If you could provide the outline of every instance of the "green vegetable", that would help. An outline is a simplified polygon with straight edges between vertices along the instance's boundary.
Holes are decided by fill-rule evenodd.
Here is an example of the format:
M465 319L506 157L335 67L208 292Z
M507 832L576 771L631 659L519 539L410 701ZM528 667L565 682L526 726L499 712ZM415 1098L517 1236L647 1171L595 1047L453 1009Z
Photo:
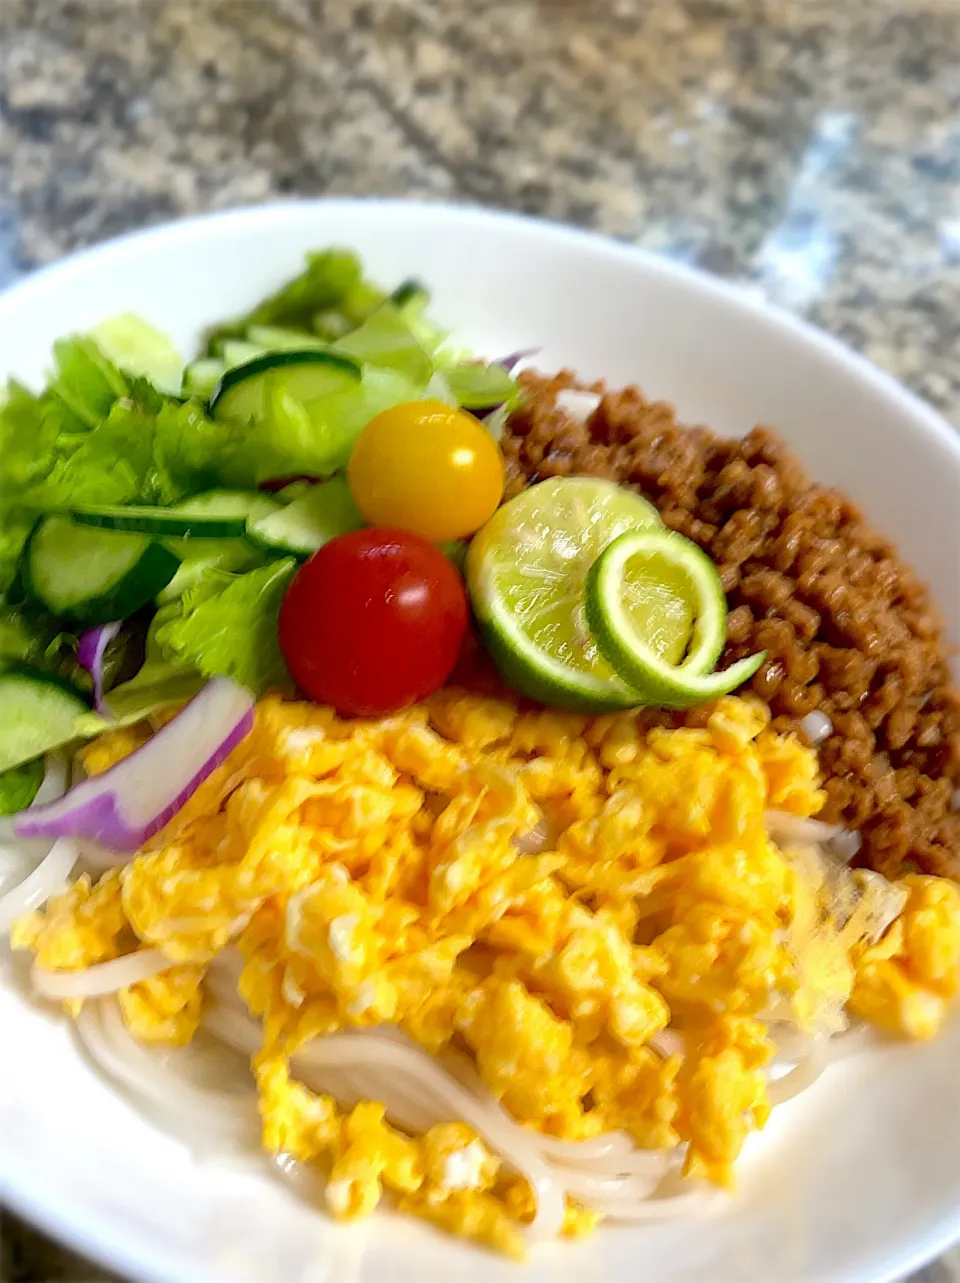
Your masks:
M0 595L9 593L14 586L23 549L35 522L34 515L11 509L5 509L0 502Z
M286 506L277 507L269 514L248 520L247 537L257 545L283 554L290 553L299 556L309 556L335 537L361 528L365 521L354 503L346 478L337 476L324 483L306 488L306 492Z
M438 545L440 552L451 561L461 574L465 573L466 556L470 541L464 540L444 542Z
M59 440L72 438L78 446L84 435L83 427L61 402L48 393L36 397L15 380L9 380L0 412L0 508L21 500L24 492L49 472Z
M495 364L485 365L481 363L462 363L442 370L449 387L459 405L466 408L477 408L490 407L510 400L516 396L517 388L514 380L502 366Z
M83 505L72 508L70 515L76 524L110 531L140 533L169 538L188 538L194 541L236 537L244 535L246 521L244 517L205 515L191 512L180 505L169 506L124 504L120 505Z
M183 487L172 487L153 457L157 417L167 405L180 409L179 403L164 397L145 380L132 376L123 380L123 396L114 396L115 389L104 381L97 385L102 396L96 412L104 411L94 424L91 409L86 422L80 420L55 389L58 381L38 398L15 382L8 384L6 400L0 409L0 511L7 534L18 507L48 510L83 502L114 503L163 500L182 495ZM0 590L9 583L9 555L0 529ZM82 344L71 365L87 360L88 350ZM78 391L71 399L79 405Z
M393 304L386 302L362 325L333 343L333 348L366 363L398 371L416 384L425 384L433 373L434 363L431 355L422 344L401 313Z
M135 677L111 690L107 701L111 715L109 720L92 711L77 718L75 726L78 737L89 738L109 729L134 724L168 707L187 702L202 688L207 679L199 673L182 669L162 659L148 659Z
M33 800L44 778L45 767L43 758L39 758L0 773L0 815L11 815L26 808Z
M157 415L153 435L153 460L156 501L168 504L184 496L216 487L221 482L225 459L244 435L235 425L216 422L208 416L202 406L193 400L183 403L167 402Z
M214 418L256 424L269 416L269 399L272 392L283 391L307 409L320 399L358 390L363 372L359 363L344 354L310 348L306 350L259 353L247 361L227 370L210 399L209 410Z
M179 668L197 671L207 676L227 675L259 694L273 686L287 686L291 683L278 645L277 624L280 603L298 565L292 557L237 576L214 570L189 588L179 601L163 608L163 617L153 635L162 656Z
M181 395L185 397L195 397L205 403L208 399L225 371L226 367L224 360L214 358L202 358L193 362L184 369L181 390Z
M108 359L122 371L147 378L158 388L174 394L180 390L183 361L178 351L166 336L142 319L129 312L101 322L90 332L90 336Z
M246 336L249 342L260 346L263 351L277 352L284 351L298 351L312 349L322 351L327 350L330 346L329 342L306 331L300 331L281 327L252 325L247 331Z
M92 338L85 335L58 341L53 345L57 370L50 388L60 398L80 422L90 428L95 428L107 414L115 401L127 394L129 387L121 372L104 354Z
M33 611L26 607L7 605L0 616L0 668L17 663L45 667L52 654L55 660L62 635L55 617L43 612Z
M91 504L122 504L141 500L153 500L157 494L153 449L154 415L132 402L124 399L116 401L102 421L87 434L82 444L73 453L60 455L46 478L24 494L24 501L42 509L49 510Z
M145 535L107 531L76 524L66 515L51 515L38 523L25 550L23 572L25 589L30 598L60 617L95 624L124 619L154 598L171 580L180 565L175 555L158 542Z
M83 736L94 736L113 726L134 724L164 708L185 702L200 690L206 680L202 674L165 657L157 640L157 633L167 619L179 617L181 603L174 601L157 610L147 631L140 666L133 675L113 686L107 683L108 695L107 701L111 716L108 720L92 711L77 719L77 734Z
M28 663L45 699L48 683L66 679L83 691L90 682L76 662L76 628L49 606L85 619L126 615L150 595L107 650L109 703L120 722L129 722L190 697L210 674L227 673L257 691L290 682L275 637L280 602L297 564L288 551L303 556L325 539L359 521L342 479L322 488L291 487L275 500L254 493L261 482L296 475L325 476L344 469L358 433L382 409L426 397L477 408L514 398L514 383L500 367L471 363L445 346L446 335L425 318L429 292L417 282L406 282L389 296L365 279L356 255L336 247L308 255L304 270L245 316L212 332L206 355L186 368L168 339L138 317L125 313L55 345L53 377L40 395L11 380L0 400L0 668ZM169 515L226 490L244 490L263 510L250 509L245 538L199 538L194 524ZM278 376L263 380L251 413L207 413L206 400L239 362L260 353ZM168 561L164 574L130 554L128 567L113 564L133 535L97 530L96 525L166 530L171 522L192 537L144 541L144 557ZM283 370L298 351L316 365L307 384ZM352 369L352 378L316 380L323 364ZM109 724L86 710L79 718L91 735ZM84 522L73 526L64 513L83 510ZM33 530L65 536L28 541ZM171 553L181 561L174 575Z
M159 607L180 598L188 588L204 577L212 570L231 572L242 572L262 564L263 557L256 547L246 538L194 541L189 539L165 540L165 546L180 558L181 564L170 583L157 595L156 602Z
M265 392L263 410L254 431L239 423L226 428L231 444L220 453L221 484L239 487L253 487L273 478L300 474L327 475L344 468L358 434L370 419L386 407L418 397L419 389L394 371L364 367L361 383L349 389L314 398L307 407L279 382Z
M88 705L77 690L58 678L29 668L9 668L0 673L0 772L31 761L78 738L77 719L88 712Z
M340 307L362 312L367 294L373 287L364 286L360 261L352 252L335 248L308 254L306 269L243 317L214 329L208 337L207 355L217 355L224 339L241 338L250 326L272 326L318 333L325 337L323 325L325 315ZM362 316L352 323L359 324Z

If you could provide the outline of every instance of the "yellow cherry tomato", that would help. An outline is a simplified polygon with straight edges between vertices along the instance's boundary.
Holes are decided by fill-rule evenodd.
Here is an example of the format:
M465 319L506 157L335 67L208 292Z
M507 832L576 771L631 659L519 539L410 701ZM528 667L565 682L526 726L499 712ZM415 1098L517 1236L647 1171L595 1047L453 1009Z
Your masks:
M470 536L490 518L501 501L504 484L504 464L498 445L474 416L438 401L407 402L379 413L364 429L355 444L348 466L348 481L355 502L368 523L405 529L436 543Z

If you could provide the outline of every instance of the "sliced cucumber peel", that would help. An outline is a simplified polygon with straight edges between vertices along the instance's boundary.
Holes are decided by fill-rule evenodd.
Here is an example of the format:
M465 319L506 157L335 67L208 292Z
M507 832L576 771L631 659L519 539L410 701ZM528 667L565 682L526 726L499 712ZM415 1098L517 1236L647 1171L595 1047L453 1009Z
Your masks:
M162 592L181 564L175 555L149 535L111 531L78 524L65 515L53 515L39 521L28 541L22 563L22 576L26 592L56 614L92 625L125 618Z
M247 423L257 420L265 411L271 386L282 381L283 390L303 404L359 386L362 374L360 364L345 354L313 349L268 352L225 371L210 396L209 411L215 418L227 418Z
M125 506L89 506L73 509L71 514L76 523L106 530L162 536L173 538L187 536L194 538L228 538L242 536L247 518L243 515L231 516L219 516L194 513L184 509L129 505Z

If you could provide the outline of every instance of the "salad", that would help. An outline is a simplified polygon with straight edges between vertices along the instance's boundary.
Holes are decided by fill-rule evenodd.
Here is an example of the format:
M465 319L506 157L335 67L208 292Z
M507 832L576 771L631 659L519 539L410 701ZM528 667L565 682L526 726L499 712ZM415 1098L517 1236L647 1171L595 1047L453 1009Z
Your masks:
M520 396L513 372L526 353L486 362L456 349L426 315L428 291L411 280L387 294L365 278L354 253L332 248L309 255L305 271L243 317L212 328L202 355L184 368L171 344L142 319L123 315L55 345L50 383L38 394L11 379L0 415L0 704L0 811L15 814L31 802L40 786L46 754L182 704L214 677L230 678L255 696L292 686L348 715L378 716L423 698L445 681L459 656L472 614L510 687L551 704L595 710L649 704L680 707L720 695L746 680L763 659L755 654L722 674L712 672L724 644L725 597L713 564L693 543L665 530L652 504L614 484L584 477L541 484L501 507L505 474L497 437Z

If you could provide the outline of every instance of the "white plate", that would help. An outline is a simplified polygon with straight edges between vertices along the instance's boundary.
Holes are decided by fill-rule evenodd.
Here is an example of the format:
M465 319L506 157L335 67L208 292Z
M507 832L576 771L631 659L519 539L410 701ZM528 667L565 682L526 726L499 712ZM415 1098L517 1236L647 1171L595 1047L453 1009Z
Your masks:
M305 1209L258 1171L234 1172L193 1166L179 1146L147 1124L85 1066L64 1024L24 1004L0 958L0 1200L78 1248L132 1277L166 1283L407 1283L455 1277L461 1283L814 1283L886 1283L932 1257L960 1234L960 1022L928 1046L894 1047L830 1070L815 1088L778 1112L744 1157L740 1193L726 1208L697 1223L602 1231L586 1243L550 1245L524 1270L393 1215L344 1229ZM203 324L242 310L298 268L304 250L334 242L357 247L375 278L389 284L419 274L434 290L433 314L478 351L492 355L539 344L544 368L571 365L587 376L639 382L649 394L674 400L682 417L740 434L759 421L776 425L818 478L847 489L932 584L954 641L960 638L960 445L950 427L891 380L822 335L707 278L602 239L522 219L470 210L396 203L324 202L248 210L190 221L127 238L55 265L0 297L0 371L39 381L53 339L123 310L134 310L170 334L188 353Z

